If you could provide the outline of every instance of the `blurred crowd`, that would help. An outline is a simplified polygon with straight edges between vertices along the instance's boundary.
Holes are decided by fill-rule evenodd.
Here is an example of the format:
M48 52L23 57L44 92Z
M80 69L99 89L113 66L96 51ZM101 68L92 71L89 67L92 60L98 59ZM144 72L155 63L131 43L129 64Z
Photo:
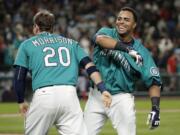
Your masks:
M167 73L171 75L175 74L180 73L180 0L120 0L50 0L25 0L27 1L19 0L0 0L0 67L5 66L5 67L10 66L11 67L13 63L18 49L22 41L32 36L32 18L34 14L38 11L43 9L47 9L54 13L56 18L56 22L54 31L58 34L72 38L79 41L80 43L89 54L91 54L91 40L93 35L99 28L103 26L114 27L115 23L116 16L121 7L126 6L131 6L138 12L139 16L139 23L135 33L135 37L139 38L152 54L153 57L161 72ZM84 88L87 86L83 84ZM85 75L81 72L82 76Z

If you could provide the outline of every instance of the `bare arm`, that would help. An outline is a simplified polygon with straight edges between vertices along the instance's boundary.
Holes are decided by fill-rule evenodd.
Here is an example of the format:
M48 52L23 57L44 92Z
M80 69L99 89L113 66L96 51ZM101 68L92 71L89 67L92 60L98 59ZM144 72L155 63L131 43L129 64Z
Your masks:
M154 97L160 97L160 87L156 85L154 85L150 87L149 91L149 95L151 98Z
M96 85L101 82L102 82L101 76L100 76L99 72L93 72L90 76L90 77ZM89 62L91 63L86 64L85 69L87 69L91 67L92 66L96 66L92 63L94 62Z
M130 47L126 44L120 41L117 41L109 36L105 35L97 35L96 37L96 41L94 41L98 44L103 48L107 49L111 49L123 51L129 53L130 51Z
M99 71L95 69L95 64L94 66L93 62L90 62L85 65L85 69L86 69L90 77L96 85L101 92L102 94L102 100L104 104L106 107L110 107L112 100L111 94L109 93L105 87L105 86L102 80L99 72L97 72ZM91 67L91 71L89 70Z
M96 43L100 45L102 47L108 49L114 49L117 43L117 41L108 36L102 35L98 35L96 38Z
M116 40L108 36L104 35L97 35L95 41L97 44L103 48L108 49L118 50L126 52L132 57L135 58L136 62L136 64L141 65L142 65L142 61L143 61L141 56L140 56L138 52L133 49L128 45L120 41L116 41Z
M157 109L161 108L159 107L160 101L160 86L154 85L152 85L149 89L149 95L151 99L152 107L152 108L155 107Z
M160 100L160 87L156 85L152 85L149 90L149 94L151 99L152 105L152 109L148 116L147 124L149 125L150 129L154 129L158 127L160 124L160 106L159 108Z

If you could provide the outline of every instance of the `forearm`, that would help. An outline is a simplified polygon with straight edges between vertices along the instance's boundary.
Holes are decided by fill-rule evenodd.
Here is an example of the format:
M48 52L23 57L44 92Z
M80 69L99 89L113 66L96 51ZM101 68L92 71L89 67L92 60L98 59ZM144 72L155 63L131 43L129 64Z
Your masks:
M152 85L149 90L149 94L151 98L152 106L151 112L149 113L148 117L147 124L150 125L150 129L152 129L157 128L160 124L160 106L159 108L160 100L160 87L157 85Z
M100 83L101 81L102 83L102 80L99 72L97 70L89 74L90 77L92 81L96 84ZM91 67L96 66L91 62L87 64L85 68L86 70Z
M103 35L98 35L96 38L96 43L100 45L102 47L108 49L114 49L117 43L118 42L110 37Z
M102 47L102 48L109 49L118 50L126 52L129 52L129 46L122 42L118 41L117 41L114 39L108 36L104 35L98 35L96 38L96 43Z
M95 65L93 63L87 56L86 58L82 59L80 63L86 70L88 74L91 79L96 85L98 89L102 94L102 100L105 106L106 107L110 107L112 100L111 95L107 90L104 83L101 78L101 76Z
M100 92L103 93L105 91L107 91L105 87L105 85L102 80L101 77L101 76L95 65L91 62L90 61L87 65L86 63L85 69L86 69L89 76L94 83L97 87Z
M13 86L15 93L16 91L17 99L18 103L23 103L24 101L25 84L25 80L27 73L27 69L19 66L16 66L15 68L14 77Z
M149 91L149 95L151 99L152 107L156 107L159 108L160 100L160 87L156 85L154 85L150 87Z
M150 87L149 90L149 96L152 97L160 97L160 86L154 85Z

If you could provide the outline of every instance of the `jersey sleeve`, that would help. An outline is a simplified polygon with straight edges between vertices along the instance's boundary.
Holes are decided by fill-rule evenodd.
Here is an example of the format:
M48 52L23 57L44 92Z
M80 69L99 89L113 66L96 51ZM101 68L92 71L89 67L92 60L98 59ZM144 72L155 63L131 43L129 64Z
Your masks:
M156 65L154 62L150 53L146 48L142 48L141 52L144 52L142 53L141 54L144 59L143 61L143 65L141 69L142 69L141 72L141 77L146 86L149 87L152 85L155 85L153 84L160 86L162 85L162 83L158 67Z
M25 49L26 45L24 41L20 46L18 50L14 64L14 66L19 65L17 66L21 66L27 68L28 68L28 56L26 51L26 47Z

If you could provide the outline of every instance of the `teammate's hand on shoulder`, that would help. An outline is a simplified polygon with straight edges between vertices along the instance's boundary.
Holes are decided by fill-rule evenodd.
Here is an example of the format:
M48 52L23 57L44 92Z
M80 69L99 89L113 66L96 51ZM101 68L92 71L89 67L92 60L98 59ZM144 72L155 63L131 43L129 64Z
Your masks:
M128 53L131 57L135 58L136 62L136 63L138 66L142 66L143 62L143 58L142 57L138 52L133 49L130 49Z
M112 100L112 98L111 94L107 91L103 91L102 94L102 99L105 106L106 107L108 107L109 108L111 104Z
M157 128L160 124L160 109L158 107L154 106L153 105L152 110L148 115L147 124L149 125L150 129L152 129Z
M24 102L23 103L19 103L19 110L22 116L25 116L27 111L28 111L29 106L28 103Z

